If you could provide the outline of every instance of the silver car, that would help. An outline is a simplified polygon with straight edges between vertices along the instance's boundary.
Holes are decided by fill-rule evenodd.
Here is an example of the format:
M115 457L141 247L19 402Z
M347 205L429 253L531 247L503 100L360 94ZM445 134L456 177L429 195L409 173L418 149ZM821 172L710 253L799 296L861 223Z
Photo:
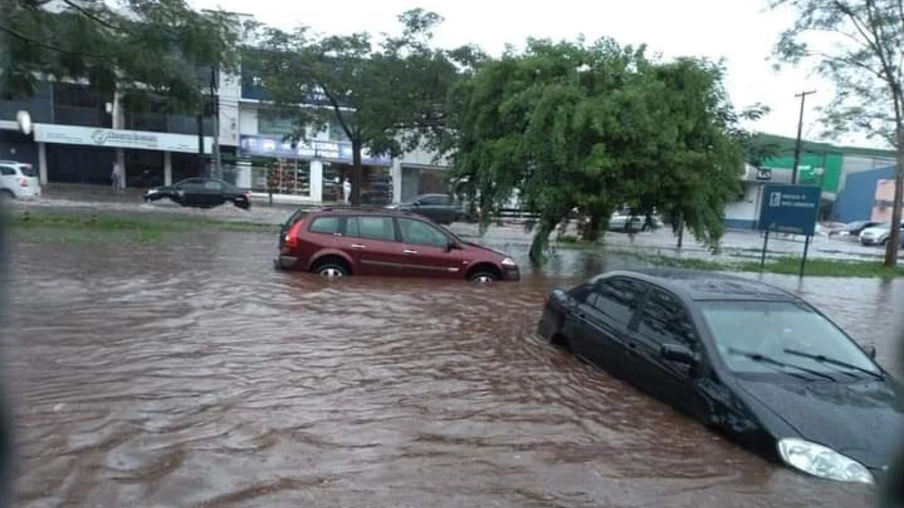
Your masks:
M886 245L890 239L891 229L891 222L887 222L876 226L864 229L860 234L859 239L861 244L867 246ZM904 244L904 235L901 235L902 246ZM904 223L900 227L903 232L904 230Z

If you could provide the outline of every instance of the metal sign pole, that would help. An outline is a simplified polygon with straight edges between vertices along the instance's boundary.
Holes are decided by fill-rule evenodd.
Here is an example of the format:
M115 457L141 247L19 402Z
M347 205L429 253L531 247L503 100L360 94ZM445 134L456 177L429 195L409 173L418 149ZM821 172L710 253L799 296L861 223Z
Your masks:
M761 255L761 259L760 272L762 273L764 269L768 243L769 236L770 230L767 228L765 231L764 241Z
M803 255L800 268L800 275L801 279L804 275L804 272L807 259L808 251L810 243L810 235L807 235L806 237Z

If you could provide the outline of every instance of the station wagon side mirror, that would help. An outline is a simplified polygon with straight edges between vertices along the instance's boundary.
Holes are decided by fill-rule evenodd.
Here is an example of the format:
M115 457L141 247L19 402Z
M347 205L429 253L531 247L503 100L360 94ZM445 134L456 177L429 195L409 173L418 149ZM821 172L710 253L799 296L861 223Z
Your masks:
M660 349L660 356L667 360L694 366L697 362L697 357L688 347L677 344L663 344Z

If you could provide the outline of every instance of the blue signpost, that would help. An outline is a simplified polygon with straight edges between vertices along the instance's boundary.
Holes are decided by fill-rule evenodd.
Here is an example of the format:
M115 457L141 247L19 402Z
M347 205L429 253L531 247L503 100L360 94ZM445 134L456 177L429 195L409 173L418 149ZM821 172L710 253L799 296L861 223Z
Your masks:
M761 271L764 266L770 232L786 233L806 236L804 251L799 275L803 276L811 236L814 234L821 196L821 188L817 186L779 184L766 184L763 189L758 226L760 230L765 230L764 244L761 259Z

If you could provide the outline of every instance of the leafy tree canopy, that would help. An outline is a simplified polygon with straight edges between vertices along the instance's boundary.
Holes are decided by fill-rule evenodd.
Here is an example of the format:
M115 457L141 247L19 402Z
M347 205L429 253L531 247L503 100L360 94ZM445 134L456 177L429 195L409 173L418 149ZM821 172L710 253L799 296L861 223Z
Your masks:
M541 263L550 232L575 211L586 219L582 235L590 241L599 237L613 211L625 204L641 217L659 211L675 225L681 217L695 237L716 249L723 230L723 209L737 195L744 156L744 143L750 138L738 125L740 117L732 108L722 86L722 67L706 60L686 58L663 62L648 58L643 47L623 47L608 38L591 44L529 40L524 53L507 52L501 59L483 63L472 78L459 84L452 95L455 172L469 182L464 191L480 203L483 226L515 192L527 211L539 214L530 259ZM763 110L747 113L755 118Z
M432 31L442 20L437 14L416 8L398 16L403 28L398 36L383 34L377 43L369 33L326 36L316 36L303 27L289 33L271 27L263 30L258 44L249 50L244 60L248 71L245 77L252 77L264 88L265 99L296 118L294 133L289 137L297 141L304 138L308 127L337 123L353 145L354 162L352 203L360 204L361 149L367 149L370 153L396 156L434 137L433 133L445 124L444 107L449 88L458 78L459 72L483 58L479 51L466 47L450 51L435 49L430 46Z
M209 83L211 66L226 71L235 71L238 63L238 44L241 28L235 16L225 12L195 11L183 0L121 0L114 2L99 0L5 0L0 7L0 94L7 97L33 95L41 79L70 80L86 80L96 89L110 93L117 89L132 101L152 93L165 97L169 107L175 110L195 111L201 99L201 88Z
M799 14L794 24L782 34L776 47L776 54L782 61L796 63L808 60L824 75L835 83L836 96L824 113L824 121L831 136L856 131L884 140L898 151L898 166L892 222L901 222L901 203L904 196L904 94L904 3L900 0L775 0L774 7L790 7ZM896 267L900 232L893 227L885 258L886 266Z

